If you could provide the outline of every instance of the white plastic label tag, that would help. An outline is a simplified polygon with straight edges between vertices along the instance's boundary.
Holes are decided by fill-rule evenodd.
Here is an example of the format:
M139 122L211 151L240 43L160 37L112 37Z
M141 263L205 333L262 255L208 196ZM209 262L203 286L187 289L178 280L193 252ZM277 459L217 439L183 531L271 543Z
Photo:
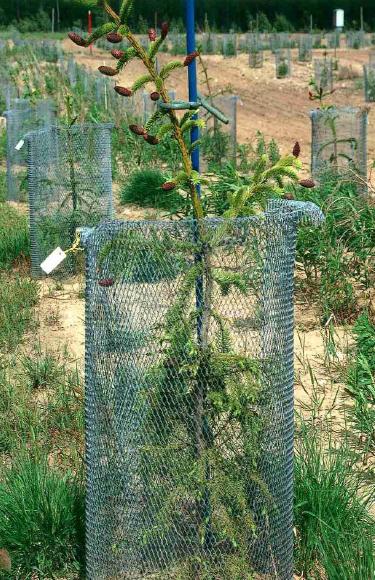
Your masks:
M23 139L21 139L17 144L15 147L15 148L17 151L22 150L20 149L24 146L24 142L25 143Z
M40 266L46 274L50 274L66 257L66 253L59 247L58 247L42 262Z

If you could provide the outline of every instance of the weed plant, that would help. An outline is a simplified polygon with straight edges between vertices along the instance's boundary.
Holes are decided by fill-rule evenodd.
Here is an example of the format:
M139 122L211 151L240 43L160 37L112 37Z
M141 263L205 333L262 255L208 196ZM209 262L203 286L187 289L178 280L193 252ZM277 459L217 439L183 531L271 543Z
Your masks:
M27 217L21 214L14 208L6 204L0 202L0 269L7 269L13 266L16 261L29 257L29 249L30 245L29 238Z
M356 466L357 459L346 440L335 441L329 434L327 442L322 436L322 424L318 429L301 419L297 434L295 464L295 506L294 510L296 533L296 571L304 577L331 580L361 580L374 577L375 567L373 546L375 538L375 521L370 514L374 499L373 494L366 494L362 488L362 482Z
M10 277L5 274L0 274L0 349L7 350L12 350L17 346L26 330L30 329L31 325L35 322L34 315L34 307L38 301L38 286L36 282L26 278L18 277Z

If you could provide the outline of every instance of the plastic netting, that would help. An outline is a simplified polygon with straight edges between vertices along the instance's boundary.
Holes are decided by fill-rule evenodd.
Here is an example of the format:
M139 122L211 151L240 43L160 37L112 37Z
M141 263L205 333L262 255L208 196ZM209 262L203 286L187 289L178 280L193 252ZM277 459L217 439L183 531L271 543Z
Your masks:
M75 238L77 227L97 225L101 220L113 218L111 156L111 133L113 124L86 124L69 127L54 127L29 133L26 137L28 166L27 177L29 200L31 251L31 269L33 277L43 277L43 272L40 267L41 262L58 246L65 250L71 246ZM70 254L63 264L56 270L57 274L74 274L80 268L75 255Z
M331 92L333 89L333 74L334 66L332 58L324 58L322 59L314 59L314 81L317 87L322 89L325 92Z
M326 109L318 109L311 112L312 128L312 172L314 176L333 171L348 177L355 181L355 175L367 180L367 136L368 114L366 108L345 107L341 108L331 107Z
M13 201L26 201L27 194L26 181L26 165L27 155L26 148L22 146L16 149L17 144L21 145L22 140L26 133L42 127L51 125L54 121L56 112L55 106L53 102L48 100L40 101L34 105L23 99L14 99L11 103L16 107L4 113L6 120L7 155L6 159L7 167L7 199Z
M375 102L375 66L368 66L364 65L363 70L364 68L364 82L365 102Z
M301 62L311 62L312 58L313 39L312 35L300 34L298 41L298 60Z
M293 272L298 222L308 215L317 225L323 217L314 204L273 202L265 215L231 221L205 220L199 229L196 222L109 222L80 234L86 251L86 449L87 483L86 522L87 576L89 580L161 579L195 580L199 578L291 580L293 575Z
M290 77L292 73L291 68L291 53L290 49L277 49L275 52L275 60L276 74L276 78L280 79Z

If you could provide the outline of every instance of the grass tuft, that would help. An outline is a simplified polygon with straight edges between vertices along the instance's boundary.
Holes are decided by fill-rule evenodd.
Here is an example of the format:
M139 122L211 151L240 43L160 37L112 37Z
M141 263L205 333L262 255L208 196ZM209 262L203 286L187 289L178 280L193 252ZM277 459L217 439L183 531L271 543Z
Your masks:
M296 571L305 578L332 580L362 580L374 577L375 567L373 547L375 538L375 522L370 513L373 497L367 496L362 491L361 477L356 468L356 459L345 441L335 444L331 439L325 443L314 429L302 421L297 439L297 445L295 465L295 524L297 532L296 547Z
M33 308L36 304L38 300L38 286L35 281L25 278L17 277L13 278L3 273L0 277L0 349L12 350L17 346L21 339L23 334L30 326L34 319L34 315Z
M48 466L46 462L38 462L22 457L8 470L4 472L0 487L0 546L8 551L11 559L15 578L30 578L33 572L37 572L39 577L52 577L74 567L78 570L82 555L84 542L83 537L83 523L84 501L83 489L79 481L70 474L63 476Z
M24 259L29 257L29 238L27 217L21 214L14 208L5 203L0 203L0 269L7 269L12 267L17 260Z

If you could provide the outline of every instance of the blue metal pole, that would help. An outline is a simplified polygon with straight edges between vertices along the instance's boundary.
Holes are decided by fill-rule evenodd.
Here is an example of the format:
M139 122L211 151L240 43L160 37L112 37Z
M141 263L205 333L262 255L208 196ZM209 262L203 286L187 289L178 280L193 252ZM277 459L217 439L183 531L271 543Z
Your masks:
M187 54L193 53L196 49L195 34L195 0L186 0L186 20L187 42ZM189 102L197 102L198 93L197 84L197 68L196 61L195 58L188 68L189 96ZM195 171L199 172L200 167L199 148L195 148L191 154L192 166ZM195 126L191 131L191 142L193 143L199 139L199 129ZM200 193L200 189L198 187L198 193Z

